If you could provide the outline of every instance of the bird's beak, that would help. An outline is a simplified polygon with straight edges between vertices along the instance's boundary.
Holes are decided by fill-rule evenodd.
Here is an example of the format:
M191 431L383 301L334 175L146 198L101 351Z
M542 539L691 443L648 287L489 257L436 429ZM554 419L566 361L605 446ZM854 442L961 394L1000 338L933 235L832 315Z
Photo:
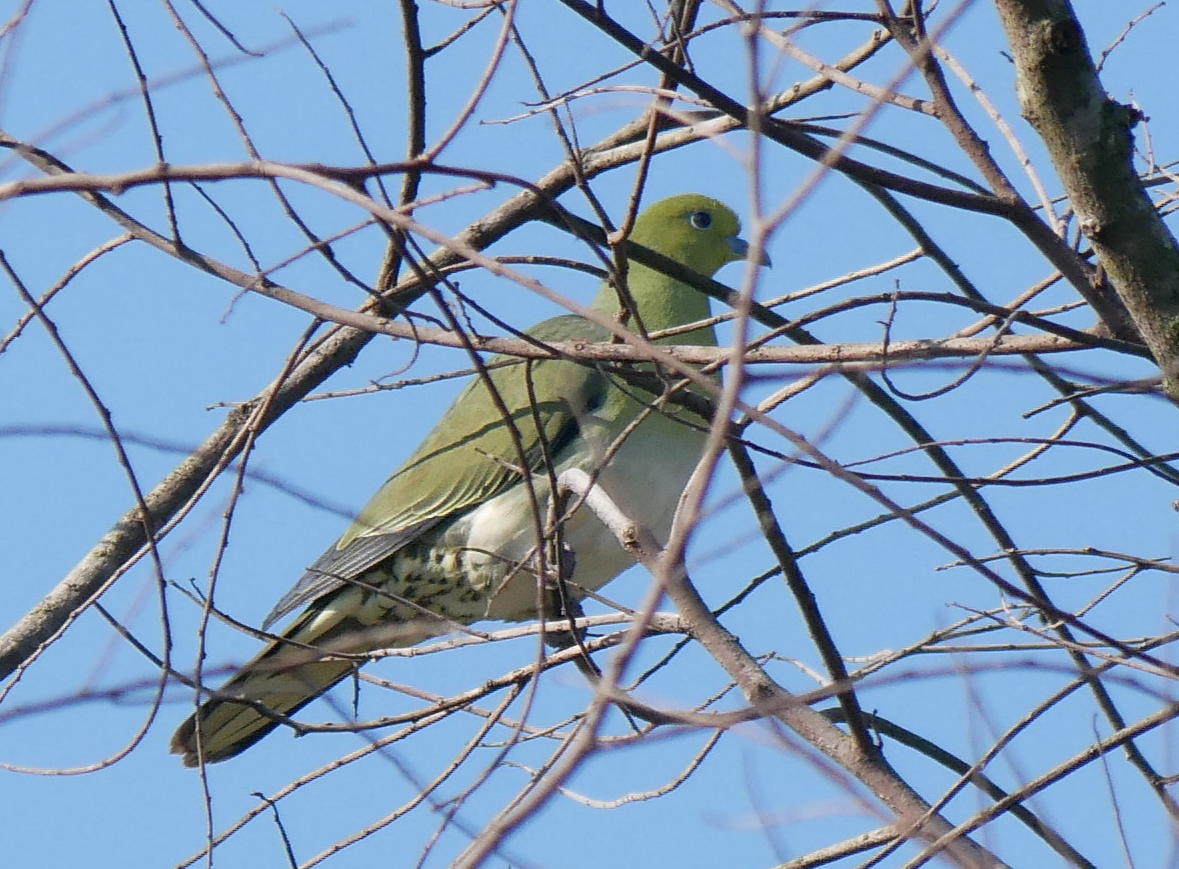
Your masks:
M739 260L748 259L749 251L749 245L747 241L739 237L734 237L730 239L730 245L734 255L734 260ZM760 256L759 264L768 267L772 267L772 261L767 252L763 249Z

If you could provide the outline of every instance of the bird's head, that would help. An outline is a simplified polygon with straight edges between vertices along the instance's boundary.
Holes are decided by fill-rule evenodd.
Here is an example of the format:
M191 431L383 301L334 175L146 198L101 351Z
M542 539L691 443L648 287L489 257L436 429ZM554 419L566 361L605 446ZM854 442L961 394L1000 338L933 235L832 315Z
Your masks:
M635 242L676 260L702 274L710 276L727 263L748 258L749 244L740 237L740 221L731 209L717 200L700 194L684 194L662 200L645 209L637 219L630 238ZM769 258L763 254L762 264L769 265Z

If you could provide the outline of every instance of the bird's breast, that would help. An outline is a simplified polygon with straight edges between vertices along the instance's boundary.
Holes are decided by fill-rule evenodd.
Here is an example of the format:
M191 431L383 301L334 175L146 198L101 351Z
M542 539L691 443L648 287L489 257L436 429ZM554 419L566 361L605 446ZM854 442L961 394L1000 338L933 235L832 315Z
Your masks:
M621 428L607 419L585 421L576 447L557 459L557 474L573 466L597 476L597 483L627 517L649 529L661 543L666 541L680 496L700 456L706 435L664 415L653 414L631 432L613 454L606 460L607 449ZM482 588L487 597L484 617L505 620L525 620L537 617L537 580L534 569L539 529L546 528L550 499L547 472L532 477L533 495L523 481L471 511L446 535L463 537L463 558L467 583ZM584 504L564 523L562 544L571 555L573 584L589 590L597 590L635 562L608 529Z

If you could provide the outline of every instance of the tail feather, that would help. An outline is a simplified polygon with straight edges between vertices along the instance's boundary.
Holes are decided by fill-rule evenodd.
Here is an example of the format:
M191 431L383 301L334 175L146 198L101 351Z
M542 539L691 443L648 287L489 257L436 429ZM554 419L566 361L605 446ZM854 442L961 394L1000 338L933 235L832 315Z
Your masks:
M260 711L252 704L248 705L228 699L216 698L205 703L176 730L171 743L171 752L182 755L182 763L188 767L225 760L235 756L257 742L277 727L279 722ZM240 695L246 700L261 704L274 713L285 716L293 714L346 677L355 667L350 661L333 660L301 665L289 674L245 672L224 687L224 691Z
M285 717L293 714L351 674L360 662L338 655L384 648L410 646L448 631L454 624L443 618L412 611L394 613L384 601L358 586L345 588L314 603L283 634L246 665L177 729L171 741L171 753L179 754L187 767L224 760L236 756L275 729L280 723L260 710L259 706Z
M364 626L349 617L324 618L325 612L309 611L284 632L282 640L272 643L231 678L217 693L241 697L245 703L221 696L208 700L176 730L171 741L171 752L180 755L185 766L190 767L231 758L253 745L277 727L280 722L258 710L258 704L281 716L292 715L355 671L356 661L330 656L331 652L356 651L336 641L364 633ZM318 645L325 649L323 657L308 649L308 645Z

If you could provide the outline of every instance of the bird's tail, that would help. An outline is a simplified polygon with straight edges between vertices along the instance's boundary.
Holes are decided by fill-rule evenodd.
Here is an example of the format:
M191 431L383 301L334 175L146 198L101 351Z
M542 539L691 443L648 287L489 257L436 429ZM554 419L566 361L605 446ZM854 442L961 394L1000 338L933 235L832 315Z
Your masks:
M334 686L356 669L356 660L330 654L358 650L347 638L365 634L365 628L353 619L336 612L312 609L295 621L283 634L283 639L272 643L231 678L218 692L219 696L207 701L176 730L171 743L172 753L181 755L184 765L190 767L231 758L251 746L278 726L279 722L260 711L260 707L282 716L291 715ZM373 648L370 644L359 644L363 648ZM246 702L237 702L226 694Z

